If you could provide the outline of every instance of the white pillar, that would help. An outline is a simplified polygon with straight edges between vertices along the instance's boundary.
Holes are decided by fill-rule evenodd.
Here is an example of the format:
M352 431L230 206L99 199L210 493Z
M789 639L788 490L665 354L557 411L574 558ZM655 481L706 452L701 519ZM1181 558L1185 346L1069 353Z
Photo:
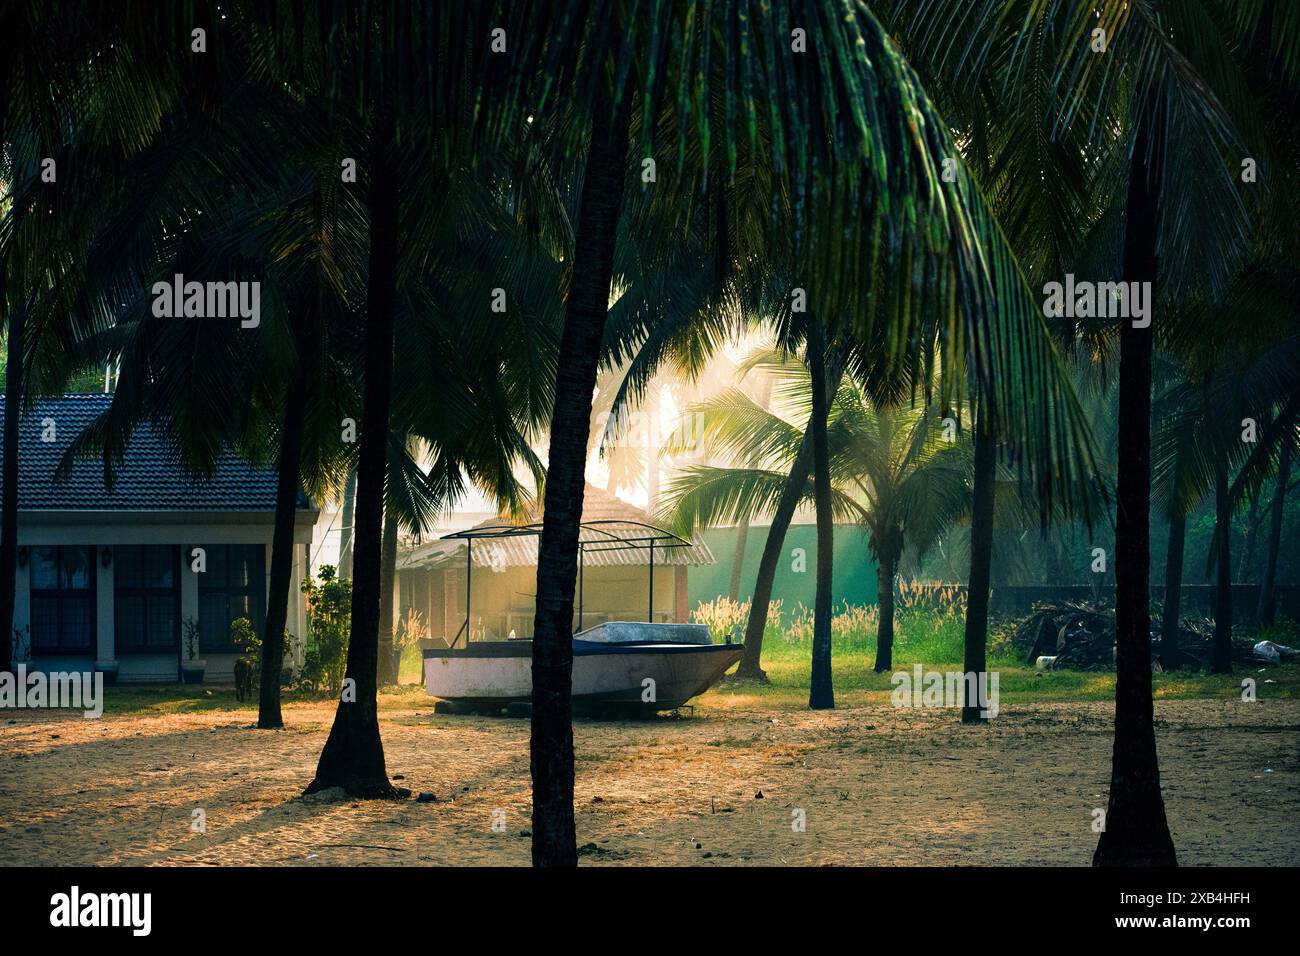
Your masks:
M309 545L294 544L293 548L294 556L293 569L290 585L288 618L290 631L294 636L293 657L292 662L295 672L301 665L306 633L304 599L300 589L306 573L306 565L309 555Z
M196 626L199 618L198 576L193 570L193 559L192 551L195 545L181 544L180 592L181 602L181 650L182 658L186 660L197 660L202 658L201 647L196 646L192 655L186 644L187 622L193 621Z
M30 557L28 563L19 565L16 570L15 587L15 606L13 626L14 631L24 635L23 642L27 651L27 659L31 658L30 607L30 598L29 575ZM30 547L24 547L30 556Z
M96 564L94 571L96 575L96 597L97 643L96 662L97 666L115 663L115 639L114 562L110 559L109 567L105 567L101 558L104 547L92 548L92 558Z

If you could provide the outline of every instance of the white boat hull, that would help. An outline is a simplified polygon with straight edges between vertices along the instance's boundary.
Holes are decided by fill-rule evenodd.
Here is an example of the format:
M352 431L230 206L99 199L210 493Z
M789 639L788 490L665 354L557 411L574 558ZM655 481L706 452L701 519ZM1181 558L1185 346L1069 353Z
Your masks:
M714 684L743 654L743 645L705 645L681 643L619 644L612 645L578 640L575 644L572 678L574 702L651 711L676 709ZM428 695L452 701L492 706L531 700L531 641L475 643L467 650L425 650L424 675Z

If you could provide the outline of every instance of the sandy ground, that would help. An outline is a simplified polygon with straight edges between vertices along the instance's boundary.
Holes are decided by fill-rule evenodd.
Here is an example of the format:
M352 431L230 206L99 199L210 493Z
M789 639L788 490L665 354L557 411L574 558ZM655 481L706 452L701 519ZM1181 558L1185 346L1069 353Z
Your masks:
M578 838L589 864L671 864L1086 865L1095 846L1092 809L1104 806L1111 748L1112 704L1039 704L1005 709L988 729L962 728L951 711L897 711L884 704L850 704L830 713L774 708L751 698L711 709L707 696L696 716L647 722L576 724ZM409 705L381 713L389 770L412 790L435 792L436 803L301 800L328 730L333 704L288 704L285 732L255 731L247 711L95 719L11 711L0 715L0 862L8 864L249 865L526 864L529 858L528 721L433 714L426 699L409 698ZM1158 735L1168 813L1181 863L1196 865L1300 864L1300 700L1247 703L1202 700L1157 702ZM206 833L190 829L195 809L206 814ZM807 822L804 833L791 828L798 810ZM493 830L504 811L504 833Z

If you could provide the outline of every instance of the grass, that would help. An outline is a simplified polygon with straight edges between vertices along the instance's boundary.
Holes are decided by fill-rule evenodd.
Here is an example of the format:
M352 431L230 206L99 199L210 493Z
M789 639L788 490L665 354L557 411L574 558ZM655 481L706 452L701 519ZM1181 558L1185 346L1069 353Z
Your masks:
M844 626L833 628L832 667L836 693L864 693L868 702L886 702L893 689L892 672L911 671L919 663L924 670L961 671L964 659L964 617L954 610L939 612L905 608L896 617L891 673L874 674L876 643L874 630ZM1011 647L1003 630L991 633L987 669L998 672L1002 705L1035 702L1114 700L1115 676L1112 672L1050 671L1039 676ZM1300 662L1263 668L1237 668L1231 675L1215 675L1194 671L1173 671L1153 674L1154 699L1241 699L1243 678L1256 679L1259 699L1300 699ZM724 684L712 691L719 696L806 700L811 674L811 627L803 627L797 614L794 625L782 631L769 630L763 644L763 664L771 684ZM848 615L838 615L835 624L843 624Z
M811 666L811 621L805 610L798 607L781 628L770 627L763 643L763 663L770 685L722 683L696 701L704 709L752 706L791 709L806 706ZM1114 699L1116 675L1106 672L1052 671L1039 675L1013 650L1006 638L1007 629L994 629L990 636L988 669L998 672L1001 706L1039 702L1106 701ZM890 673L876 674L873 670L876 648L874 616L847 606L834 620L832 644L834 691L847 704L887 703L894 688ZM918 663L924 670L961 671L963 663L964 617L958 608L939 609L903 608L896 615L893 672L911 672ZM1254 678L1259 700L1300 698L1300 661L1281 666L1238 668L1229 676L1190 671L1162 672L1153 676L1153 695L1158 700L1203 699L1240 700L1243 679ZM123 685L106 689L105 714L116 716L152 716L209 711L247 712L250 721L256 720L257 700L236 701L232 686ZM402 686L382 691L378 706L385 711L409 711L429 704L420 682L421 652L410 646L402 658ZM329 695L284 691L285 703L331 700ZM1292 640L1291 632L1273 636Z

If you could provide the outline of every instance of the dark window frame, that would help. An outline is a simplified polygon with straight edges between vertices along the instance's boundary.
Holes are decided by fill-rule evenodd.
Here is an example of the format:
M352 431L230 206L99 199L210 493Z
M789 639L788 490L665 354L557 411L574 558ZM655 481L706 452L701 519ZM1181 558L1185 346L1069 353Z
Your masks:
M55 646L41 645L34 627L29 626L30 652L32 656L98 656L98 592L97 547L93 545L35 545L32 550L54 549L56 556L56 578L61 584L55 588L38 588L34 581L33 554L29 559L29 607L34 611L37 600L55 600L58 623L56 627L59 643ZM89 640L87 644L75 647L65 647L62 643L64 609L66 604L74 601L89 604ZM87 588L62 588L63 551L82 550L88 555L88 574L89 584ZM30 618L34 622L34 613Z
M248 599L253 611L250 619L256 633L261 637L265 629L266 599L266 549L264 544L248 543L234 543L215 545L198 545L205 550L208 570L198 574L198 610L200 626L200 654L242 654L244 649L230 643L229 625L235 618L228 618L221 634L215 635L209 633L210 628L203 627L205 599L223 595L228 609L231 598ZM254 555L252 580L248 585L229 584L232 549L249 549ZM225 579L219 583L213 583L212 555L219 550L223 551L221 565Z
M115 654L160 654L175 655L180 647L181 622L180 547L175 545L140 544L136 545L119 545L114 548L114 620ZM167 548L170 552L173 584L169 587L122 585L116 572L120 565L120 554L127 549L139 549L143 560L145 551L151 548ZM170 639L166 644L149 643L150 618L148 611L150 598L169 598L174 601L175 611ZM142 644L124 643L119 622L123 598L143 598L143 622L144 640Z

